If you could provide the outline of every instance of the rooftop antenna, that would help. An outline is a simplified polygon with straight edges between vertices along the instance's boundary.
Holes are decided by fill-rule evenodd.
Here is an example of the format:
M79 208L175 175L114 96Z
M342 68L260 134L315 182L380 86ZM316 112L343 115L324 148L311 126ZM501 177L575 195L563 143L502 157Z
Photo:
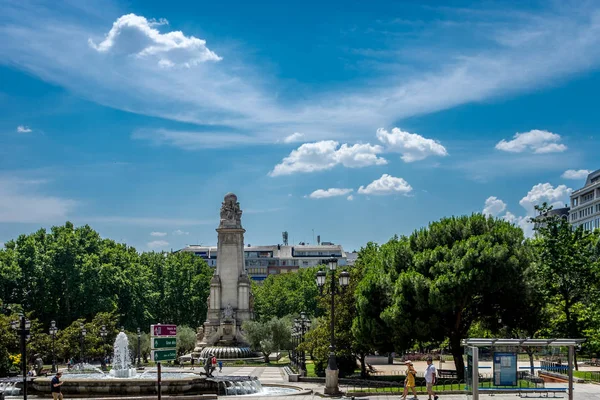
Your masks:
M282 237L284 246L287 246L288 244L288 233L289 232L286 231L282 232Z

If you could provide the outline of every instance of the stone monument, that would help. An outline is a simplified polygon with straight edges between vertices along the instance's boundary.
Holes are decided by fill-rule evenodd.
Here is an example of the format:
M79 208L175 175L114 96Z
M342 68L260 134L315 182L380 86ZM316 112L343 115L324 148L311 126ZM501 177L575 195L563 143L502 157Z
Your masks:
M210 293L208 299L208 306L207 319L202 328L198 329L198 340L195 352L200 352L200 357L207 357L210 353L219 358L240 358L252 356L241 328L242 322L253 319L253 301L250 289L250 281L245 268L244 245L244 230L241 224L242 211L234 193L227 193L224 198L220 213L220 223L217 229L218 239L217 265L210 286Z

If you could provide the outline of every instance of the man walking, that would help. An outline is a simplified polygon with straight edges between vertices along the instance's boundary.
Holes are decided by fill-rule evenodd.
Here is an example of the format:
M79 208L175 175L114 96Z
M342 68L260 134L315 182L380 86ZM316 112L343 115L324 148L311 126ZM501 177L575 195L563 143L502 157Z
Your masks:
M61 392L61 387L63 383L64 382L60 382L60 379L62 375L62 372L57 372L55 376L52 378L51 383L51 391L53 398L53 400L63 400L63 396Z
M432 357L427 357L427 366L424 375L426 383L426 387L429 398L431 400L433 395L434 400L438 400L438 396L433 392L433 386L436 382L436 372L435 365L434 367Z

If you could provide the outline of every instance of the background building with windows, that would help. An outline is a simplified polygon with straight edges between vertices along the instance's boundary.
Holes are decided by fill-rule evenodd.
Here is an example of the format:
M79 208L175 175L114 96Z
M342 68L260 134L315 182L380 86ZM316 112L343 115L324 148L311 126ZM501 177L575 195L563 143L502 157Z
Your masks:
M317 245L311 245L301 244L293 246L287 245L277 245L255 246L249 245L244 248L246 270L248 274L253 280L260 281L264 280L269 274L274 274L294 272L301 268L310 267L325 264L324 260L334 257L338 259L338 265L343 266L347 265L347 257L341 245L337 245L329 242L324 242L323 244ZM191 252L207 261L209 266L216 267L217 253L217 246L212 246L189 245L178 251Z
M600 228L600 169L589 174L586 180L584 187L573 192L570 197L571 201L571 207L569 215L569 220L573 227L583 226L584 229L590 231Z

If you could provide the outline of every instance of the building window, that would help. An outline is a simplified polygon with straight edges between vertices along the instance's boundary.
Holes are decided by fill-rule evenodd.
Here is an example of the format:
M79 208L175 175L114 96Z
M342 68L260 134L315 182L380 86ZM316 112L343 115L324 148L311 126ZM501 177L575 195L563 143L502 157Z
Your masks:
M574 198L572 201L573 203L573 207L576 207L578 204L578 198Z

